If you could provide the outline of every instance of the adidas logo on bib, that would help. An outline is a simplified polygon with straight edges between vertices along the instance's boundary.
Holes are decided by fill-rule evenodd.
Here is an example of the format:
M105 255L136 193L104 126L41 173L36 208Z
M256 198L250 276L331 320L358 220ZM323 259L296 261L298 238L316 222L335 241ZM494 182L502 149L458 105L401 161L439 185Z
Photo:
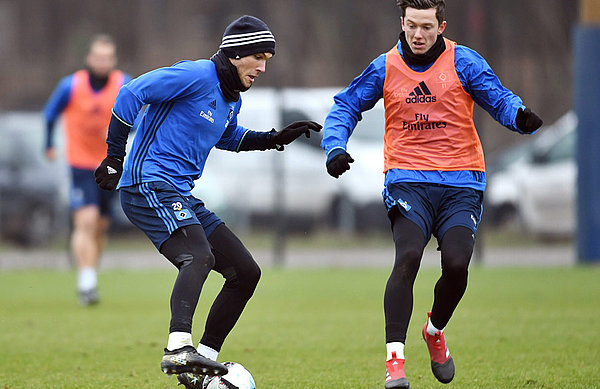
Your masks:
M437 98L433 95L431 93L424 81L421 81L414 89L405 100L406 104L425 103L429 103L436 102Z

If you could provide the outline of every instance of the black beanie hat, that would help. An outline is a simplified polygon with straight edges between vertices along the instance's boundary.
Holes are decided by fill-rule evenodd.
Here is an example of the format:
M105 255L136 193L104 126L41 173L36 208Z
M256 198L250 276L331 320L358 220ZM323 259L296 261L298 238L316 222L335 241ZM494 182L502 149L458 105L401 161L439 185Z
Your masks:
M227 57L232 58L239 58L258 53L268 52L275 55L275 39L268 27L262 20L252 16L244 15L231 23L225 30L220 48Z

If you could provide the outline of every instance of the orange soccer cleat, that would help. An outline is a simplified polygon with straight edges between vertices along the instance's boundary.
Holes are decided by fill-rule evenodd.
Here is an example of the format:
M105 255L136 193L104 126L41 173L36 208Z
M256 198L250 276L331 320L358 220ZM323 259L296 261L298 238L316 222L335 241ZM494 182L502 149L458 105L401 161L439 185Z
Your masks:
M442 331L437 331L434 335L430 335L427 331L427 326L428 322L426 322L423 328L422 333L424 339L427 345L429 351L431 362L431 368L434 375L441 383L450 383L454 377L455 368L452 356L451 356L445 341L444 334ZM431 314L430 311L428 314L428 320Z

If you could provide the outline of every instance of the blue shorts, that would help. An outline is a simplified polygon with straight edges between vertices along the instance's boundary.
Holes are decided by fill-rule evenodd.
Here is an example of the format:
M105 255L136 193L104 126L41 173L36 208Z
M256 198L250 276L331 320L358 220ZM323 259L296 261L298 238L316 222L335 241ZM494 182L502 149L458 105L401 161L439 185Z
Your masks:
M470 229L475 235L481 219L483 208L483 192L470 188L453 187L436 184L414 183L391 183L383 191L384 200L389 212L397 209L406 217L418 225L423 232L427 242L432 234L440 241L449 228L457 226L462 226Z
M183 196L176 191L173 186L165 182L157 181L120 188L119 193L122 207L128 219L145 233L159 251L161 246L178 228L194 224L200 224L208 237L217 226L223 223L219 217L205 207L202 201L192 196Z
M69 198L71 210L75 210L88 205L95 205L99 207L101 215L110 216L111 212L111 207L115 194L114 192L100 189L96 183L93 170L82 169L71 167L71 184Z

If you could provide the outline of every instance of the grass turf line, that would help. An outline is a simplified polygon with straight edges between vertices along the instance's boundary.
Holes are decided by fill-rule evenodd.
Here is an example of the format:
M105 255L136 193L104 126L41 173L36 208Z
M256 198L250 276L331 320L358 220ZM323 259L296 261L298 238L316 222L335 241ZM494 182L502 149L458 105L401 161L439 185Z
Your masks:
M447 340L457 366L456 378L450 386L439 384L431 374L426 347L420 337L420 331L431 303L433 286L440 270L427 268L421 269L415 285L415 304L406 347L406 372L413 388L599 388L600 338L597 333L600 322L600 267L536 269L488 268L472 267L467 292L446 331ZM176 388L176 380L160 372L159 363L167 339L169 295L176 273L172 271L111 271L100 272L101 305L86 309L77 305L74 272L38 271L16 271L0 273L0 388ZM254 375L258 388L382 388L384 376L383 292L389 271L378 269L279 270L266 269L254 297L222 350L220 361L231 360L244 364ZM221 284L221 277L214 272L207 282L195 317L194 342L200 338L206 313Z

